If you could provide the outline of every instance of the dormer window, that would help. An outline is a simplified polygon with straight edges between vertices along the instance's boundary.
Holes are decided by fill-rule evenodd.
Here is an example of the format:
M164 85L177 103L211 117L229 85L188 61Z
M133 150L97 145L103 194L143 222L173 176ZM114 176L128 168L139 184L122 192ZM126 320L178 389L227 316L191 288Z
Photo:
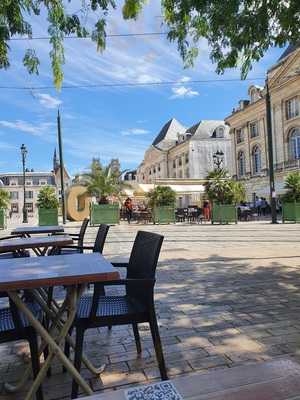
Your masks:
M224 131L225 131L224 127L221 126L217 128L216 131L216 138L224 138Z
M255 102L257 97L256 94L256 90L253 88L250 92L250 100L251 104Z

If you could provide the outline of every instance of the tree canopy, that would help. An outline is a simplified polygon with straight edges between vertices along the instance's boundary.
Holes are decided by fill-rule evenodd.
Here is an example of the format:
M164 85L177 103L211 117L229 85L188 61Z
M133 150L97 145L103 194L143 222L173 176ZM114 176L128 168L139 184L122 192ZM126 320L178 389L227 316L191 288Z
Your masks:
M206 39L210 48L210 58L216 65L216 72L223 73L226 68L240 67L242 77L246 77L254 61L258 61L271 46L283 46L289 43L296 44L300 39L300 0L161 0L163 20L166 26L169 40L177 43L178 49L186 66L191 66L199 53L198 44L201 39ZM59 88L63 82L64 46L64 36L73 35L80 37L90 36L97 46L97 50L101 51L105 49L106 35L106 25L108 14L117 7L118 2L114 0L81 0L81 9L72 14L68 14L63 0L0 0L0 68L9 68L10 64L9 49L9 40L15 36L24 36L30 38L33 34L31 20L32 15L37 16L46 12L48 24L48 31L51 48L50 55L55 86ZM122 10L124 19L137 19L146 0L122 0ZM23 62L29 73L38 73L40 61L33 47L25 50ZM85 25L87 13L92 13L98 18L92 30ZM76 2L73 0L68 0L69 5Z

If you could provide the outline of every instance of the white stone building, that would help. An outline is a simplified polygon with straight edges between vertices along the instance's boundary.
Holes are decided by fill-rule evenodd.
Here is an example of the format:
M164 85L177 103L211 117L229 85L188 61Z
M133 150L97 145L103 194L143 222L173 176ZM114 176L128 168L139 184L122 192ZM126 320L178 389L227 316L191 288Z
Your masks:
M284 194L284 182L287 174L291 171L300 170L300 45L296 46L291 45L283 53L275 65L271 66L267 72L267 77L269 85L271 107L273 150L276 195ZM252 85L248 89L249 100L240 100L239 105L226 119L226 123L230 126L230 135L232 140L233 162L233 177L244 182L246 189L248 200L252 200L257 196L269 199L270 192L269 183L268 142L266 119L266 88Z
M224 153L222 166L232 172L231 148L231 143L229 135L229 128L222 120L207 120L201 121L187 129L175 119L171 119L163 127L155 139L150 147L146 150L143 161L138 168L137 173L137 183L154 183L160 179L205 179L208 173L214 169L213 156L217 151Z
M54 172L41 172L27 171L25 177L25 204L29 217L34 216L37 210L36 206L38 193L43 186L51 186L57 189ZM1 186L9 192L10 196L10 210L12 214L21 216L22 214L24 198L23 179L23 173L17 173L6 173L0 174L0 181L3 182Z

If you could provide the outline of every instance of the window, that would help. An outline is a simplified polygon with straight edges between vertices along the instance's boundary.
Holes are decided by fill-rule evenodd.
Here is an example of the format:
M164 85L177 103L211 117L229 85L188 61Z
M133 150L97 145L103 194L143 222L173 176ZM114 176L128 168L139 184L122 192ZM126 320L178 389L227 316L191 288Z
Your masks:
M188 164L189 162L189 155L187 152L185 155L185 163Z
M289 157L291 160L300 159L300 128L294 128L291 132L290 136L289 137Z
M158 170L160 173L161 168L159 163L158 166Z
M13 200L18 200L19 196L17 195L20 194L16 191L12 191L14 192L10 192L10 199Z
M189 178L189 168L187 168L185 172L186 179L187 178Z
M245 161L245 153L242 151L241 150L238 154L238 176L243 177L245 174L245 168L246 170Z
M32 181L26 181L26 185L28 186L32 185Z
M39 181L40 185L46 185L48 183L45 181L40 181L40 183Z
M25 199L32 199L33 197L33 191L25 191Z
M17 213L19 212L19 208L18 203L11 203L11 212L13 213Z
M215 137L218 138L224 138L224 127L221 126L216 129L216 133Z
M11 181L10 184L10 186L15 186L18 184L14 181Z
M183 178L183 174L181 169L179 172L179 178Z
M258 126L258 122L256 121L257 122L253 122L249 124L250 132L250 137L253 138L258 136L259 134Z
M173 168L176 168L176 160L173 160Z
M286 101L286 118L289 119L299 116L299 99L296 97L293 98Z
M183 158L179 157L178 162L179 166L182 166L182 159Z
M253 175L257 175L260 174L261 170L261 151L259 146L257 145L253 147L252 152L252 165Z
M256 100L256 90L253 88L250 92L250 100L251 104L255 102Z
M31 213L33 212L33 203L25 203L25 207L28 212Z
M236 140L237 144L242 143L244 140L244 134L243 129L237 129L236 132Z

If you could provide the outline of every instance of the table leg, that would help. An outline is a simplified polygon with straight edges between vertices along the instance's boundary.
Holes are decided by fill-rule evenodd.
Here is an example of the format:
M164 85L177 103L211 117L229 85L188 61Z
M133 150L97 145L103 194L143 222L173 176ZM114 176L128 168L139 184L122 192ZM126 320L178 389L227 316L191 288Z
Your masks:
M12 385L6 382L4 383L4 387L7 392L12 393L19 391L27 382L31 374L31 366L28 366L25 371L20 382L19 381L17 385ZM62 316L66 309L65 301L64 303L58 311L56 317L55 315L54 322L55 322L61 319ZM39 349L39 357L42 354L46 346L46 342L42 343ZM52 335L56 329L56 325L54 323L49 331L49 334ZM38 297L34 291L32 294L37 301ZM38 303L40 304L39 300Z
M45 313L46 313L50 320L56 320L55 324L61 329L62 320L56 318L56 315L60 307L53 297L51 301L54 306L48 305L48 299L47 295L44 290L41 288L37 290L43 299L41 302L41 298L34 293L35 298L38 303L42 308ZM99 376L105 369L107 365L103 364L99 367L95 367L83 353L82 357L82 361L89 370L96 376ZM66 340L70 345L75 350L75 343L72 337L68 334L66 337ZM55 311L53 306L57 309Z
M23 312L32 326L36 329L37 333L41 336L50 349L50 353L24 400L30 400L33 396L44 379L53 357L57 356L69 372L82 388L87 395L91 395L93 391L74 366L66 356L58 344L66 337L76 315L76 307L78 299L78 291L77 287L70 287L67 293L68 308L69 312L68 317L60 331L58 336L55 341L50 334L45 329L40 322L33 315L30 310L20 298L17 292L8 292L9 295L21 312Z

